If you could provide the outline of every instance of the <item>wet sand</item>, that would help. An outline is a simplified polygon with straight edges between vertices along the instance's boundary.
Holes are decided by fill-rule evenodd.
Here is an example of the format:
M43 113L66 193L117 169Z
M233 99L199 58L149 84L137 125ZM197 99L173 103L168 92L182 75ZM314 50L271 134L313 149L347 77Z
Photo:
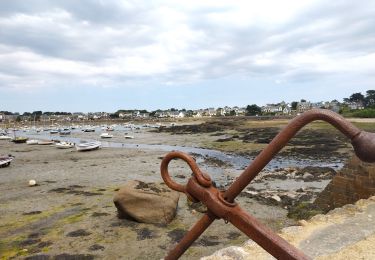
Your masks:
M159 169L162 156L167 152L150 149L105 148L89 152L77 152L73 150L59 150L52 146L32 146L1 141L0 146L0 154L12 154L16 157L8 168L0 168L0 216L0 256L5 259L12 258L21 259L38 255L56 256L61 255L67 259L79 256L83 259L91 259L95 257L102 259L160 259L200 217L201 213L193 212L188 208L185 195L181 195L176 218L167 226L143 224L117 218L115 208L112 201L115 190L128 180L135 179L147 182L161 181ZM229 224L225 225L222 220L215 222L181 259L197 259L201 256L208 255L225 246L242 244L247 238ZM217 138L206 134L190 135L171 135L167 133L153 133L140 131L132 133L136 138L125 141L122 133L112 132L115 136L111 141L135 143L199 146L202 140L211 141ZM251 198L239 197L238 201L247 210L275 230L296 223L286 217L287 211L282 208L262 204ZM190 175L186 165L175 160L171 165L170 171L175 175ZM78 133L72 136L98 139L98 133ZM28 187L29 179L36 179L38 186ZM229 168L225 169L228 175L235 175L239 172Z

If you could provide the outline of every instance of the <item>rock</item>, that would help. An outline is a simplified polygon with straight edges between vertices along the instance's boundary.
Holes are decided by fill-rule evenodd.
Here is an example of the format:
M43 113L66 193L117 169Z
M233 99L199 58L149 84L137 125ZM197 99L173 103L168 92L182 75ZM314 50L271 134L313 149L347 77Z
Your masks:
M147 183L133 180L135 181L129 181L123 185L115 195L113 200L118 212L119 218L123 218L132 219L139 222L146 223L153 223L166 224L170 222L175 216L180 193L170 190L165 184Z
M244 191L244 192L253 196L254 196L258 195L259 192L255 191L248 190Z
M305 180L313 180L314 178L314 176L312 174L308 173L304 173L303 177L301 177Z
M278 202L281 202L281 198L277 195L273 195L271 198Z

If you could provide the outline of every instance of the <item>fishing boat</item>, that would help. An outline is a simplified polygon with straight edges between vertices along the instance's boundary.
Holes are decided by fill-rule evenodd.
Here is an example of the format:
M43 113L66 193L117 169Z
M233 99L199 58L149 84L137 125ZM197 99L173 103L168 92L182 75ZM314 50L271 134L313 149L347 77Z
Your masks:
M0 168L9 166L11 162L14 158L13 156L9 155L0 155Z
M114 136L108 133L103 133L99 136L102 138L111 138Z
M12 142L17 143L27 143L25 142L29 139L26 137L14 137L12 140Z
M26 143L28 145L37 145L38 144L38 140L32 139L31 140L27 140Z
M101 146L101 142L95 141L91 142L81 143L75 145L77 151L87 151L99 149Z
M61 143L57 143L55 144L56 148L61 149L67 149L72 148L76 145L74 143L68 142L59 142Z

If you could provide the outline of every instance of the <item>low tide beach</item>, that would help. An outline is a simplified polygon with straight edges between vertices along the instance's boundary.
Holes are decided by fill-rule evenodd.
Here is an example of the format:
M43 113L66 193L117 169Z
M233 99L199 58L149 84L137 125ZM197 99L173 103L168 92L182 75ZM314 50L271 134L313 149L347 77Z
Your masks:
M0 169L0 216L0 255L2 259L15 258L39 259L40 255L49 256L60 256L70 260L78 256L85 260L97 257L103 259L161 259L166 253L200 217L201 213L189 207L185 196L181 193L176 216L172 222L167 225L144 224L118 218L113 199L115 193L127 180L140 180L144 182L161 182L160 165L162 157L170 150L185 150L197 159L198 165L207 171L219 186L225 188L237 177L258 150L246 152L246 145L260 149L266 144L243 142L241 129L232 130L226 129L189 133L186 128L177 128L172 131L163 131L141 128L132 132L134 139L124 139L125 130L116 130L110 133L115 136L107 142L103 142L103 149L87 152L78 152L74 149L57 149L52 145L37 145L17 144L7 141L0 141L0 154L12 154L15 158L9 167ZM315 179L294 168L301 162L303 167L309 166L309 162L314 166L321 164L335 170L339 169L347 156L347 145L340 145L326 161L293 157L293 150L289 150L289 156L281 157L256 180L254 185L243 192L237 200L244 208L268 226L277 231L284 227L297 224L296 220L287 217L289 207L279 199L288 192L307 191L309 201L329 183L329 177ZM195 259L212 253L225 246L241 244L248 239L229 224L225 225L222 220L215 222L187 252L182 259ZM177 181L184 183L190 175L187 165L178 161L173 161L170 166L170 171ZM100 130L90 133L85 133L77 129L68 137L63 137L69 140L100 140ZM59 139L54 135L43 133L20 132L19 135L27 135L31 138L48 139ZM229 158L241 157L246 162L237 163ZM29 180L36 180L37 186L29 187ZM238 153L231 150L238 140ZM288 178L276 177L290 173ZM217 151L220 156L214 154L209 151ZM220 159L223 153L228 159ZM197 147L210 149L198 150ZM230 137L227 141L220 140ZM296 146L301 149L306 147Z

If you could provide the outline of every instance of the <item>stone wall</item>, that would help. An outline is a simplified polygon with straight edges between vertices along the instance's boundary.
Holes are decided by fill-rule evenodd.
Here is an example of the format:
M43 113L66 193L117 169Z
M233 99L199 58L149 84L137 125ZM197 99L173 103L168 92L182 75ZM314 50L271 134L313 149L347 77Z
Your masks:
M355 156L354 155L346 164L334 177L332 180L316 199L314 205L326 212L334 208L340 207L347 204L353 203L361 199L366 199L375 194L375 164L364 163Z

